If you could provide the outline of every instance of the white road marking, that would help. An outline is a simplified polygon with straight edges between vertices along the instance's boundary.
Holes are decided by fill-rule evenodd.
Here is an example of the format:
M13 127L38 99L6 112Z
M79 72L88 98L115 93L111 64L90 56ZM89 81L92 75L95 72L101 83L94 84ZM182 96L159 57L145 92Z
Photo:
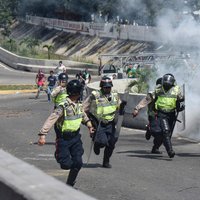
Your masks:
M22 159L25 160L33 160L37 161L46 160L46 161L51 160L55 160L55 158L43 158L45 157L42 158L30 157L26 157Z
M9 71L15 71L7 67L1 63L0 62L0 66Z
M27 160L38 160L36 161L43 160L55 160L55 159L53 154L39 154L35 157L26 157L22 159Z

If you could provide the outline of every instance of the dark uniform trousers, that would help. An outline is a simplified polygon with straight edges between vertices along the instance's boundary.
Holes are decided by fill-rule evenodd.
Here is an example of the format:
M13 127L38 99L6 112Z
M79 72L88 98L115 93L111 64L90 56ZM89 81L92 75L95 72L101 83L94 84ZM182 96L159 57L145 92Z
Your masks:
M157 116L155 117L151 117L149 118L150 126L150 130L152 134L154 137L154 147L155 149L159 149L159 148L162 144L163 143L165 147L167 152L171 151L172 149L171 139L172 133L172 129L175 119L175 112L168 113L160 112L158 110Z
M115 125L114 121L105 124L101 122L98 128L98 130L95 137L94 141L94 145L100 148L101 148L105 147L104 154L104 159L108 161L112 154L115 147L116 141L117 143L118 138L115 138Z
M82 157L84 150L82 145L81 136L79 133L79 130L75 132L65 133L61 134L57 128L55 128L57 137L56 140L56 146L55 157L61 168L66 170L71 169L76 169L80 170L83 164Z

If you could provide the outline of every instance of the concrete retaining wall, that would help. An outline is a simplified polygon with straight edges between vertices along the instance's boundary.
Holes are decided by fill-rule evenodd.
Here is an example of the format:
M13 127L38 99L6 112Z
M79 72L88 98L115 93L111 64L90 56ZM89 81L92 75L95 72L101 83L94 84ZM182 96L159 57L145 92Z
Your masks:
M95 200L95 199L83 193L68 186L54 178L46 174L40 170L35 167L20 160L7 153L2 150L0 150L0 197L1 200Z
M27 23L42 26L49 28L53 28L58 30L62 30L68 32L78 32L82 34L94 36L111 38L116 39L123 39L127 40L127 39L140 41L153 42L163 42L163 39L160 38L158 32L159 34L159 30L157 27L147 26L139 26L135 24L131 25L107 23L89 22L79 22L49 18L27 15L25 19L20 19L23 20Z
M36 59L19 56L8 51L0 47L0 61L13 68L19 70L34 72L36 72L37 74L39 67L40 69L42 68L45 73L49 73L49 70L52 69L54 70L58 64L59 60L54 60ZM91 75L98 75L98 66L93 64L83 63L73 61L63 60L63 64L67 67L67 71L69 75L70 74L74 75L79 72L79 71L84 69L87 67Z

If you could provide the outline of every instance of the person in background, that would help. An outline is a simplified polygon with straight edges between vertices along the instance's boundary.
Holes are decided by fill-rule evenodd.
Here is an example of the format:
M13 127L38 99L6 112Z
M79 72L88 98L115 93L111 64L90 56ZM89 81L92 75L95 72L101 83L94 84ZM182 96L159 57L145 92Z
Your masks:
M46 78L45 74L43 73L41 69L39 69L35 79L35 81L37 85L38 89L36 94L35 99L38 99L39 97L40 92L43 91L43 88L45 84Z
M67 77L66 73L61 73L58 77L58 86L54 88L52 92L51 91L51 96L53 101L55 105L56 108L61 102L62 102L66 99L67 95L66 87L68 80L68 75Z
M82 157L84 151L81 139L80 130L81 122L89 128L90 138L94 132L94 129L89 119L86 114L83 110L82 105L78 100L80 95L81 83L77 80L71 80L67 85L67 89L69 96L65 98L65 100L59 104L47 119L39 132L39 136L38 143L40 145L44 145L46 141L45 138L48 133L54 124L57 128L56 137L56 147L55 156L56 160L60 165L61 169L66 170L70 170L66 183L66 184L70 186L74 186L77 176L83 164Z
M60 62L59 60L59 63L55 70L55 72L58 79L58 76L62 73L66 73L66 67L61 60Z
M82 74L82 78L86 81L85 82L86 85L90 83L91 81L91 74L89 72L87 67L83 72Z
M128 64L128 67L126 71L126 75L128 76L128 75L132 68L132 67L131 63L129 66Z
M80 81L82 87L81 88L80 97L80 101L83 101L83 94L85 86L85 79L82 78L83 75L81 71L80 72L76 74L76 79Z
M88 91L87 86L91 81L91 75L88 70L88 68L86 68L83 72L81 78L84 80L82 80L84 83L84 88L83 93L84 91L85 89L85 96L88 96Z
M48 76L47 80L48 84L47 93L48 98L48 102L52 101L51 100L50 95L51 97L51 92L52 92L56 84L56 80L57 82L56 77L54 74L54 72L52 69L50 72L50 76Z

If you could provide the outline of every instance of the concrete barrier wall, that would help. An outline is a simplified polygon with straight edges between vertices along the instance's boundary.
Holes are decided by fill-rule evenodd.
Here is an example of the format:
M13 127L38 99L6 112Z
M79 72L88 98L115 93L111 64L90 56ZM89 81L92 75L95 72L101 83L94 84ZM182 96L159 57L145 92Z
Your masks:
M23 57L12 53L0 47L0 61L13 68L19 70L34 72L38 72L38 68L42 68L45 73L49 73L50 68L51 69L55 69L59 62L59 60L54 60L36 59ZM63 60L62 60L64 65L67 67L67 72L74 75L75 74L81 70L85 69L87 67L91 74L93 75L97 75L98 73L98 66L93 64L83 63L73 61Z
M52 177L46 174L40 170L33 166L22 161L7 153L0 149L0 161L1 159L0 166L0 199L3 200L95 200L95 199L79 191L72 188Z
M109 23L85 22L79 22L64 20L48 18L41 17L35 16L27 15L25 19L26 23L43 26L45 27L52 28L65 31L68 32L78 32L82 34L85 34L93 36L112 38L119 39L123 39L127 40L127 39L140 41L153 42L163 42L164 39L159 37L159 28L150 26L140 26L135 24L131 25Z

